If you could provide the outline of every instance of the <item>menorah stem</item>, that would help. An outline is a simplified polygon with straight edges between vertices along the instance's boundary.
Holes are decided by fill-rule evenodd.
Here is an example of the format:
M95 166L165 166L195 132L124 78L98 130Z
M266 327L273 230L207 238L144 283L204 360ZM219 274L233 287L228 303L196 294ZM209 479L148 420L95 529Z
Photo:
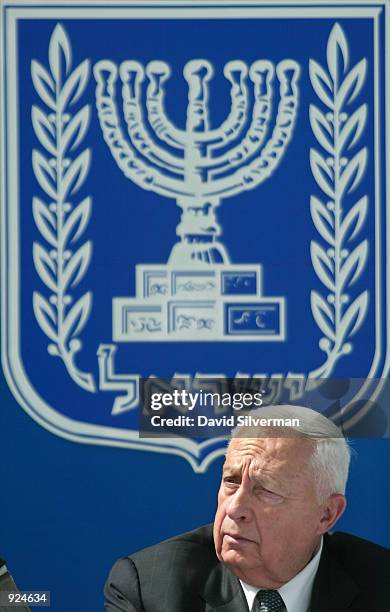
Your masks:
M188 83L188 102L186 128L185 159L185 182L190 185L196 191L206 179L206 173L200 168L202 159L207 155L207 149L205 145L197 140L197 135L204 134L209 131L208 106L208 82L212 75L212 67L210 63L204 60L192 60L185 65L184 72L184 76Z
M215 208L219 205L219 200L205 200L200 202L192 198L190 199L180 199L178 203L182 210L181 220L176 231L181 240L173 248L169 259L169 263L177 265L199 264L224 263L228 263L229 259L225 247L217 239L222 233L215 214Z
M186 130L189 133L204 132L209 130L208 107L208 89L207 82L211 79L213 71L210 62L203 60L192 60L185 65L184 74L188 84L188 104Z

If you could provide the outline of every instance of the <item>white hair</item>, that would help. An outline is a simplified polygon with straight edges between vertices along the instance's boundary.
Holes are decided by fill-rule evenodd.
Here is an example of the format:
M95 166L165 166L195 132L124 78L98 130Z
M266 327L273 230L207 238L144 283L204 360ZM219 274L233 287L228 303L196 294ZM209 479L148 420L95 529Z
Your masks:
M301 437L313 441L313 450L311 458L311 464L314 474L317 496L321 502L330 495L338 493L345 494L351 455L351 449L341 430L329 419L323 415L307 407L288 405L276 405L257 409L249 412L251 417L268 419L271 424L274 419L280 419L289 424L293 418L298 425L277 426L271 425L239 426L234 429L229 445L234 438L293 437Z

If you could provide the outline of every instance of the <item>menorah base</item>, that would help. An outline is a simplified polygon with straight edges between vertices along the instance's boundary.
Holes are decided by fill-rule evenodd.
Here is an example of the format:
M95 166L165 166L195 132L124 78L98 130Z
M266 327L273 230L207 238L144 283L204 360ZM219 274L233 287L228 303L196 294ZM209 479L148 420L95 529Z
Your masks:
M177 341L285 341L285 300L281 297L263 297L261 289L262 270L260 265L229 265L202 266L136 265L136 297L118 297L113 299L113 338L114 342Z
M177 266L194 265L226 264L229 263L229 256L223 244L216 242L186 242L182 241L173 246L168 262L169 265Z

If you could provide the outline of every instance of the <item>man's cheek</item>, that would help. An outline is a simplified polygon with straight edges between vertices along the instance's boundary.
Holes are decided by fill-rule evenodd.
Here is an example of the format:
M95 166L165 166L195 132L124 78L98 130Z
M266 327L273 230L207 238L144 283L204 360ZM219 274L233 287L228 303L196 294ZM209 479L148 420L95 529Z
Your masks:
M220 511L220 509L218 509L215 517L214 524L214 530L213 532L215 547L218 555L220 552L222 544L222 536L221 532L222 526L222 519Z
M221 506L224 502L225 497L223 493L222 486L219 490L217 499L218 503L218 507L222 507Z

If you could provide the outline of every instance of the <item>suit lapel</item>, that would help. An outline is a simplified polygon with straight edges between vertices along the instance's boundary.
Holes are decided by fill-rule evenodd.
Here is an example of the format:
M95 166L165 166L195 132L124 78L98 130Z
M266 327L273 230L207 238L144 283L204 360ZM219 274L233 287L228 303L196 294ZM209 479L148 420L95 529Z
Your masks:
M237 595L229 602L216 607L208 607L208 604L206 605L205 612L249 612L247 603L244 596L238 592Z
M310 607L310 612L342 612L350 609L350 605L360 592L356 584L340 564L336 557L331 554L327 542L329 536L324 535L324 544L318 571L315 579Z

